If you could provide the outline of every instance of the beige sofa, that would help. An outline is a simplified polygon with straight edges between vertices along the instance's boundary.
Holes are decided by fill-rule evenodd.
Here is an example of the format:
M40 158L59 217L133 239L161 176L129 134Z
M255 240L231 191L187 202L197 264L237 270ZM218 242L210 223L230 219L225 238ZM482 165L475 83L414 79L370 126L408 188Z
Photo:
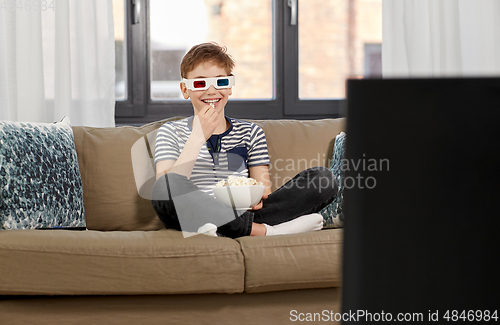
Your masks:
M295 235L267 237L218 238L201 235L184 238L181 232L164 229L149 201L139 196L133 170L131 148L141 138L145 140L166 121L160 121L140 127L96 128L74 127L75 141L84 189L87 230L80 231L60 230L16 230L0 232L0 324L292 324L300 313L340 312L342 229L330 229ZM346 127L344 118L308 121L286 120L254 120L266 133L271 161L270 170L274 190L301 170L318 165L328 166L335 136Z

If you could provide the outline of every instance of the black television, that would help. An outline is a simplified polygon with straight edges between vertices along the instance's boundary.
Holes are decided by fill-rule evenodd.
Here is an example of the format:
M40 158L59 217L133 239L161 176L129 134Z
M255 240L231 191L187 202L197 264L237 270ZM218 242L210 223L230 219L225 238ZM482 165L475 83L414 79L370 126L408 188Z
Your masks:
M418 79L367 79L347 81L347 114L344 186L344 228L342 310L343 324L402 323L481 323L488 319L492 322L498 321L500 305L499 229L500 209L500 78L422 78Z

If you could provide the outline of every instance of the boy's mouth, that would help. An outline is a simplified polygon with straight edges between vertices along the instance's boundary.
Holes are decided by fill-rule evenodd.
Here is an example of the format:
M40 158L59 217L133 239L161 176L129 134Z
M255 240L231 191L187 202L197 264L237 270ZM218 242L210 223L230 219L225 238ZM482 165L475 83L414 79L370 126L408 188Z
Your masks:
M201 100L205 103L210 104L214 104L214 105L220 101L222 99L218 98L220 99L211 99Z

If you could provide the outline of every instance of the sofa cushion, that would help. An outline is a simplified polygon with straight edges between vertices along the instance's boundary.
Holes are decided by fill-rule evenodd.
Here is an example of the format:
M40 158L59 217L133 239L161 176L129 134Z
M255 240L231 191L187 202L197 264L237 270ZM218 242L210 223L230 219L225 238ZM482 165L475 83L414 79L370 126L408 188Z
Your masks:
M149 133L158 129L166 121L159 121L139 127L130 126L111 128L74 127L75 141L82 178L84 193L84 201L86 210L87 228L93 230L157 230L165 228L157 217L150 201L140 196L137 189L132 164L131 149L135 143Z
M74 142L73 134L69 120L65 118L59 123L37 123L0 121L0 229L20 229L66 227L85 227L85 220L82 182Z
M243 237L237 239L241 246L245 261L245 292L261 292L312 288L335 287L340 286L341 279L342 240L343 229L330 229L299 234L263 237Z
M243 257L238 243L228 238L219 238L201 235L184 238L181 232L171 230L122 232L75 231L63 230L14 230L0 234L0 261L7 261L0 263L0 295L121 295L205 293L235 293L242 292L244 288L244 268Z
M273 191L281 186L300 172L305 169L318 166L329 167L329 162L331 158L336 135L345 130L345 118L337 119L305 120L255 120L251 121L262 127L265 133L268 145L269 156L271 161L270 172L272 187Z

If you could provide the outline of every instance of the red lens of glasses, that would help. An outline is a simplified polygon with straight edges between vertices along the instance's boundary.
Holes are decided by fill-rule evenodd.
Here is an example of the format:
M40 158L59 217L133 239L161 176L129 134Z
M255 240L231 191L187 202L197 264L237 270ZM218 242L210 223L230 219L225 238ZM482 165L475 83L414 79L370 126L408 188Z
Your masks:
M196 88L204 88L206 86L206 82L203 80L199 81L194 81L193 83L193 87Z

